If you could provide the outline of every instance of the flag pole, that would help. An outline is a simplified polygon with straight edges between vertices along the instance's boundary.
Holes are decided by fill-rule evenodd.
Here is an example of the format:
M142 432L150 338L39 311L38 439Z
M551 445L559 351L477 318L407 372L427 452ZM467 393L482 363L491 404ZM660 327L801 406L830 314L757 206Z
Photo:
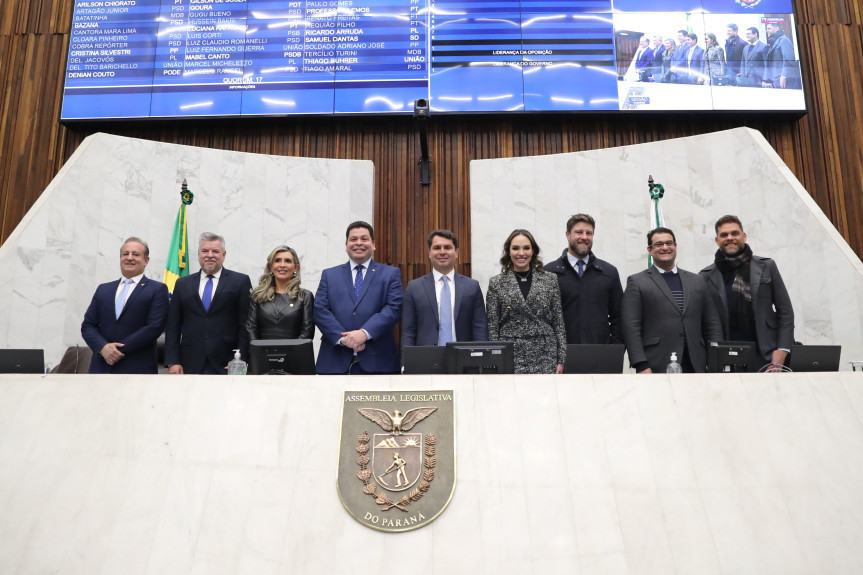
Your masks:
M664 187L658 183L654 183L653 175L649 175L648 180L648 185L651 201L650 218L652 229L660 227L665 227L664 217L658 201L664 196ZM648 268L652 267L652 257L648 254Z
M186 179L184 179L181 186L180 196L181 202L175 222L163 279L168 288L169 293L173 293L174 285L178 279L189 275L187 218L186 207L192 204L195 195L188 188Z

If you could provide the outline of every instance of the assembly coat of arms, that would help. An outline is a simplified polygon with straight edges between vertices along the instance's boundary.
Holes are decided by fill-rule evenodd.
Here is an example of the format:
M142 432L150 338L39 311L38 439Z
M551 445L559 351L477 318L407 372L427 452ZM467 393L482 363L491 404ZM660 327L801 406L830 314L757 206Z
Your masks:
M338 488L341 501L354 518L368 527L384 531L405 531L422 527L440 515L451 498L455 483L453 391L407 392L345 392L339 465Z

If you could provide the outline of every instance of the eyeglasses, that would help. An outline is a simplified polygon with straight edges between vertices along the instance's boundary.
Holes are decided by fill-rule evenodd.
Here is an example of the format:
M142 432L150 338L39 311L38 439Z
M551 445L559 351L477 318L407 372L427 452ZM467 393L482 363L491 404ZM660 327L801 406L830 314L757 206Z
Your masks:
M649 246L649 247L653 249L657 249L661 248L665 246L671 247L676 245L676 241L666 241L664 242L655 242Z

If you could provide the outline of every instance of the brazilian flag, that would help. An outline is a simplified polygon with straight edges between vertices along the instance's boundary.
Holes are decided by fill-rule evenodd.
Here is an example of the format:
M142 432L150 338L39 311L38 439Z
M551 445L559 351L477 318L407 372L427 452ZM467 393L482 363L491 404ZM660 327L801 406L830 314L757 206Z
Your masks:
M192 204L194 194L188 190L185 178L181 190L181 201L172 236L163 281L168 287L169 293L173 293L174 285L178 279L189 275L188 244L187 221L186 207Z

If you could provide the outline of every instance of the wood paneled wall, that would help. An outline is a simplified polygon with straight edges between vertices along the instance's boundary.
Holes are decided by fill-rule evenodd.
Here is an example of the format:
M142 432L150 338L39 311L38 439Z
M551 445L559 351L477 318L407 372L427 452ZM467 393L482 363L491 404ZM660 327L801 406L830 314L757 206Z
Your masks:
M372 160L375 165L375 217L378 239L378 259L401 266L405 280L429 271L424 234L437 227L451 227L462 239L461 271L470 273L469 202L469 161L476 159L570 152L647 142L742 126L760 130L859 255L863 255L863 40L863 0L814 0L798 3L797 31L810 112L801 118L740 114L718 115L666 114L637 117L568 115L432 117L428 123L433 178L431 187L420 186L417 162L420 155L418 136L413 118L304 118L79 124L64 126L57 123L70 24L71 2L60 0L1 0L0 5L0 241L4 241L80 142L95 131L175 143L268 154ZM804 231L788 235L793 241L805 242Z

